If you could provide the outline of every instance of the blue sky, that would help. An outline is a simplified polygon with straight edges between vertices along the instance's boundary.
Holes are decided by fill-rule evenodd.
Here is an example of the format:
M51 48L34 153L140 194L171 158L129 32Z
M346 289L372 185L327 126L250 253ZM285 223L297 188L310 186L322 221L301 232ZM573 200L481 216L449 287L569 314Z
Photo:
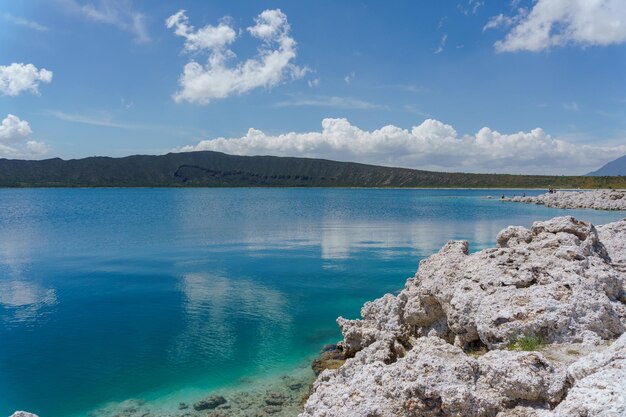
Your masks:
M159 154L179 150L216 150L230 153L305 156L451 171L582 174L626 153L626 3L620 0L459 1L229 1L21 0L0 3L0 157L40 159L50 157L75 158L96 155L122 156L139 153ZM192 61L197 73L180 79Z

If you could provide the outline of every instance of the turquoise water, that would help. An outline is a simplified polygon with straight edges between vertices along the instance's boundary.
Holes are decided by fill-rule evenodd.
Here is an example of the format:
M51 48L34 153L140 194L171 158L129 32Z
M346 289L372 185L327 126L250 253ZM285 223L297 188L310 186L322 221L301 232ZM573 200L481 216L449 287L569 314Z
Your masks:
M336 316L357 317L362 302L400 289L417 268L419 260L438 250L448 239L468 239L473 251L494 245L496 232L510 224L529 226L533 221L567 213L600 225L624 217L624 213L558 209L479 198L486 195L514 194L522 191L462 190L273 189L1 189L0 194L0 417L22 408L47 417L81 416L105 403L133 398L176 398L176 394L236 385L246 378L287 371L309 360L324 343L339 340Z

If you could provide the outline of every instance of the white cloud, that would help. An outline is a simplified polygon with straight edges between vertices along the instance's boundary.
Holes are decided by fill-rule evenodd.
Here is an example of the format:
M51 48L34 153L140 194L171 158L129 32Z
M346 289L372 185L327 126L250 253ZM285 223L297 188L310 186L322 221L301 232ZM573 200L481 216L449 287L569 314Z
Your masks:
M45 26L33 21L17 16L7 13L0 12L0 18L6 21L19 26L27 27L27 28L39 31L48 31L49 29Z
M133 34L137 43L145 43L150 41L151 39L145 23L145 16L141 13L134 10L130 0L99 0L96 4L92 3L83 3L76 0L58 0L65 8L71 12L79 14L92 21L111 25L129 33Z
M563 103L563 106L565 110L576 112L580 109L579 105L576 101L572 101L572 102Z
M495 29L501 27L507 27L512 25L518 21L521 16L519 14L516 16L506 16L502 14L491 17L487 23L483 28L483 32L490 29ZM525 13L525 9L521 9L519 13Z
M63 121L72 122L89 125L106 127L128 129L138 127L130 124L119 123L114 121L112 115L106 112L101 112L97 115L90 115L71 113L66 113L66 112L50 110L50 111L45 112Z
M355 78L355 73L353 72L344 77L344 81L348 84L351 84L352 82Z
M388 106L378 104L352 98L348 97L328 96L315 96L311 97L301 97L279 102L274 105L277 107L308 106L330 107L337 108L352 109L369 110L373 109L384 110L389 110Z
M533 51L541 51L551 47L572 44L585 47L597 45L602 46L626 42L626 2L622 0L538 0L530 11L519 9L517 15L509 18L496 16L484 27L488 29L503 24L515 22L516 26L506 35L505 39L495 43L495 49L499 52L510 52L522 50Z
M193 60L185 65L179 80L181 89L174 94L174 101L179 102L185 101L201 104L207 104L212 100L225 98L234 94L241 94L257 88L266 87L273 87L289 79L301 78L308 72L307 68L299 67L292 63L296 56L296 41L289 35L290 26L284 13L277 9L264 11L255 18L255 25L247 28L247 32L262 43L258 50L258 56L230 66L229 62L236 58L235 54L227 47L236 40L237 34L228 19L224 19L216 26L207 25L197 30L189 24L184 9L166 19L166 26L174 31L176 35L185 38L184 52L209 53L206 66Z
M470 14L476 14L480 8L484 5L484 1L476 0L469 0L467 3L467 7L465 7L461 4L457 5L458 10L466 16Z
M447 41L447 37L448 37L447 33L444 33L440 41L439 46L435 49L434 53L436 54L440 54L445 48L446 43Z
M408 105L403 105L404 110L410 113L414 114L418 116L428 118L432 116L428 113L415 106L406 104Z
M35 141L30 138L32 131L27 121L19 119L18 117L8 113L6 118L0 124L0 157L23 158L31 158L47 154L48 150L46 143Z
M575 144L551 136L539 128L526 132L503 134L486 127L482 128L475 135L459 135L453 127L432 119L428 119L409 130L390 125L371 131L363 130L351 124L345 119L323 119L321 132L296 133L292 132L273 136L252 128L241 138L219 138L204 140L193 146L186 146L178 151L210 150L241 155L266 155L311 157L422 169L451 171L486 172L576 174L587 172L626 152L626 145L609 147Z
M10 96L16 96L25 91L29 91L34 94L39 94L38 88L40 83L48 83L52 82L53 72L46 69L39 69L32 64L13 63L7 66L0 66L0 93Z
M196 31L194 27L188 24L188 18L183 9L166 19L166 28L175 28L173 33L186 39L184 49L189 52L198 51L205 49L220 49L230 44L235 40L237 35L234 29L230 27L226 20L220 22L218 26L214 26L208 25Z
M320 79L318 78L313 79L308 81L308 85L311 89L312 88L319 86L320 82Z

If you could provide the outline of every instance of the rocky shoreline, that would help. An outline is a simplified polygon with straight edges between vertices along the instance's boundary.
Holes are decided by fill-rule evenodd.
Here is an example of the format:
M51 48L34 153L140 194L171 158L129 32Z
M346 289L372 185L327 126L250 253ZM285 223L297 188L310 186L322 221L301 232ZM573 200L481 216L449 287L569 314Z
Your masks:
M503 197L502 201L514 202L531 203L543 205L554 208L573 209L621 210L626 210L626 191L620 190L590 190L586 191L558 191L537 196L532 197L523 196Z
M301 412L315 378L314 373L308 365L303 363L301 367L288 373L251 381L242 382L238 388L216 390L204 396L193 396L183 402L176 401L156 402L137 398L109 404L87 414L88 417L292 417ZM11 417L38 417L37 415L17 410Z
M567 416L626 416L626 256L626 220L597 227L570 217L559 217L548 221L534 223L532 228L508 227L497 235L497 247L470 254L467 242L451 241L436 254L421 262L417 273L397 296L388 294L363 306L360 320L337 319L344 338L340 345L347 360L340 368L322 371L300 417L363 416L391 417L402 416L546 417Z

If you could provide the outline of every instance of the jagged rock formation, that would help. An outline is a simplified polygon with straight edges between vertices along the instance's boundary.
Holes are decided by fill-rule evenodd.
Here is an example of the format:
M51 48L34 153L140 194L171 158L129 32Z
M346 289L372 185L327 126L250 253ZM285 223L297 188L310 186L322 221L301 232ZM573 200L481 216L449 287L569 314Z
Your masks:
M611 210L626 210L626 191L610 190L591 190L587 191L559 191L552 193L548 193L533 197L516 196L502 199L505 201L529 203L533 203L555 208L574 209L580 208L584 209Z
M39 417L36 415L28 412L22 411L17 411L13 413L11 417Z
M560 217L544 222L536 222L530 230L520 227L508 227L497 236L498 247L469 255L467 242L449 242L440 252L421 262L416 276L409 280L398 296L388 295L364 305L361 320L338 319L344 338L341 344L348 359L339 370L326 370L318 377L301 417L360 416L500 416L622 416L626 406L626 335L607 349L606 345L626 332L626 220L597 228L571 217ZM510 350L514 342L534 337L545 345L537 352ZM580 358L582 353L599 352Z

